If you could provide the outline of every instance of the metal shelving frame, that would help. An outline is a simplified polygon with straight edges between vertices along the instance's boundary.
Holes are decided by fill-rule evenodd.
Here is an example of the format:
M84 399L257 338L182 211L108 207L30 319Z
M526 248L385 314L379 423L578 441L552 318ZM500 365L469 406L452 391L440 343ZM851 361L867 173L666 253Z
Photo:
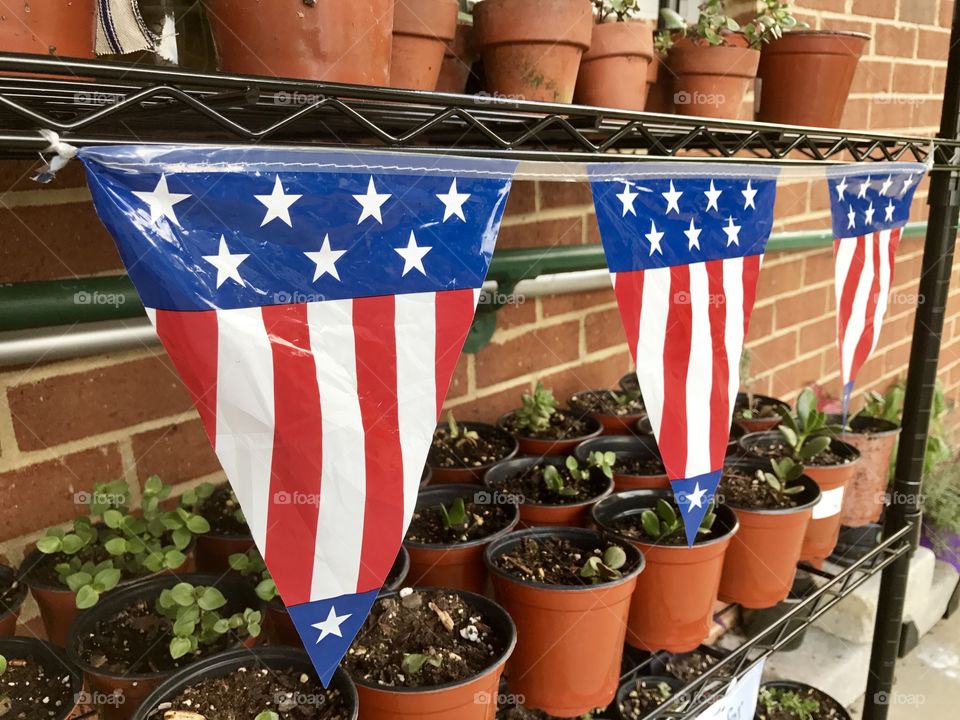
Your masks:
M887 161L927 161L931 152L933 169L928 199L930 205L919 291L924 300L917 309L892 503L887 510L883 542L862 559L835 575L819 573L823 582L819 591L770 628L779 635L771 648L753 638L681 691L690 702L681 712L664 705L646 718L693 718L725 685L799 632L788 625L799 620L806 626L877 572L883 572L864 714L865 720L885 720L898 650L910 556L919 539L921 474L960 207L960 3L955 4L941 126L937 139L865 132L712 120L565 105L514 101L495 97L455 95L219 74L202 74L173 69L23 55L0 55L0 158L28 157L48 147L39 129L52 130L71 145L135 143L271 145L371 149L574 162L670 159L674 161L703 160L788 164Z

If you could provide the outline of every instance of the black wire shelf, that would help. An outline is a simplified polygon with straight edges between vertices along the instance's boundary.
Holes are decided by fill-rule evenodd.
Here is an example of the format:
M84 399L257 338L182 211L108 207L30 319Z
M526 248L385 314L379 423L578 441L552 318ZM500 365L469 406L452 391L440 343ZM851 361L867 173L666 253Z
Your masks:
M56 58L51 56L0 54L0 158L29 155L48 146L38 130L51 130L73 145L146 143L163 144L263 144L292 146L380 149L536 160L588 161L633 159L728 160L797 164L861 161L926 161L932 151L935 170L960 170L960 142L916 137L633 112L601 108L519 101L482 95L470 96L223 74L195 73L172 68Z

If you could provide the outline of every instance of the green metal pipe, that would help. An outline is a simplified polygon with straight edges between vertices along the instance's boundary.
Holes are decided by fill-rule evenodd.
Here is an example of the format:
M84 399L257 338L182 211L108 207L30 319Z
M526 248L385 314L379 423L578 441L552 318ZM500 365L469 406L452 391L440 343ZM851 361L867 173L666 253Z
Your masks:
M143 306L127 276L109 276L60 281L30 282L0 286L0 331L20 330L105 320L129 319L143 315ZM501 284L514 285L522 280L535 278L541 275L601 269L607 266L601 245L580 245L543 248L521 248L496 251L487 277ZM772 236L767 247L768 252L791 251L829 247L833 241L832 231L824 230L780 233ZM913 223L905 226L903 238L923 237L927 223Z

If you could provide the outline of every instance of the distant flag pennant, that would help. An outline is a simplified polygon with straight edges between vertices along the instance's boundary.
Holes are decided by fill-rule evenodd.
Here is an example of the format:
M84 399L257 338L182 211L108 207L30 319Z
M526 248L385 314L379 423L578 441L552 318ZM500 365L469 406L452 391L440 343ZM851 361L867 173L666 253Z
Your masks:
M110 232L159 336L198 408L201 421L241 504L255 540L322 680L327 683L364 621L396 557L409 524L432 435L488 269L516 163L394 154L309 150L130 146L81 150L96 208Z
M888 163L890 164L852 165L828 169L827 174L831 203L835 261L835 285L837 312L837 333L842 379L843 418L845 423L856 376L878 343L883 319L887 309L896 252L900 242L904 225L908 222L913 195L926 170L924 165L912 163Z
M688 543L692 544L719 484L739 382L739 363L753 305L762 258L772 228L777 169L739 165L645 165L617 163L588 166L601 237L644 401L685 526Z

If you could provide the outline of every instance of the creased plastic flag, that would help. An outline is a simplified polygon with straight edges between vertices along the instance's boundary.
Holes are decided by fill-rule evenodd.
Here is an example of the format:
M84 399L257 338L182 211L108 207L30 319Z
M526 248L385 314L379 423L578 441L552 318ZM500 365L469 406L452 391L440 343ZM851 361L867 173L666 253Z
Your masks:
M410 520L433 431L486 276L516 163L347 151L129 146L81 150L97 211L112 235L160 338L194 400L208 436L239 499L257 545L323 682L327 683L365 619L397 555Z
M777 170L755 166L704 164L641 165L620 163L588 165L601 238L645 405L684 521L688 543L692 544L719 484L739 382L739 363L755 298L758 274L772 227Z

